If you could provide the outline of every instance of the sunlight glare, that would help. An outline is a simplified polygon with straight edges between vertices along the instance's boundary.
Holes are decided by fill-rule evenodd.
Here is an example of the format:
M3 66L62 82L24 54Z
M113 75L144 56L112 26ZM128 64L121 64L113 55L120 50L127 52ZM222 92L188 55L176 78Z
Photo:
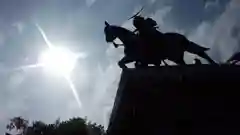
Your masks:
M45 69L51 73L54 73L61 76L65 77L66 81L67 81L78 104L80 109L82 105L76 89L70 78L70 75L75 66L76 62L77 62L78 58L85 58L86 56L86 54L85 53L81 53L75 54L69 50L65 48L57 48L54 46L52 44L48 39L47 36L42 28L36 22L36 26L38 30L42 36L49 49L45 52L42 53L39 58L38 63L33 65L29 65L27 68L43 67Z
M82 108L82 104L77 92L77 91L73 83L69 77L65 77L73 93L73 95L76 100L79 107L80 108Z
M74 68L77 61L77 56L69 50L66 48L59 48L54 47L50 48L46 51L41 54L39 58L39 62L38 63L42 64L44 68L45 69L51 73L53 73L59 75L69 76L71 72Z

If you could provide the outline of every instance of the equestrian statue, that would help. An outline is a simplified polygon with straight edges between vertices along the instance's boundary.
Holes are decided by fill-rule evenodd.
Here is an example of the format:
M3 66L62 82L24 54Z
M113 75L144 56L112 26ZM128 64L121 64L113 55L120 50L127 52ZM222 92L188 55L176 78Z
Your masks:
M156 66L160 66L161 62L164 62L165 58L180 65L186 65L184 58L184 53L185 51L190 53L195 54L205 59L212 64L216 64L205 52L210 49L201 46L189 40L183 35L176 33L163 33L159 31L157 25L156 21L151 18L145 18L137 14L141 13L139 12L129 19L133 19L133 24L136 30L132 31L119 26L111 25L105 21L105 26L104 30L106 42L112 42L116 49L119 45L113 42L118 37L122 42L124 47L124 51L125 55L118 63L121 68L127 68L126 64L131 62L135 62L135 66L146 66L149 64L153 64Z

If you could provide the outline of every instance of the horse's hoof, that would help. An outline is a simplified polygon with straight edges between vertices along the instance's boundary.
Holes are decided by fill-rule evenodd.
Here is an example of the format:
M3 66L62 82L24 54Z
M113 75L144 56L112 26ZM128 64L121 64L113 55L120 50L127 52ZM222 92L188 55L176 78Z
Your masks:
M135 65L135 68L147 68L149 66L143 65Z

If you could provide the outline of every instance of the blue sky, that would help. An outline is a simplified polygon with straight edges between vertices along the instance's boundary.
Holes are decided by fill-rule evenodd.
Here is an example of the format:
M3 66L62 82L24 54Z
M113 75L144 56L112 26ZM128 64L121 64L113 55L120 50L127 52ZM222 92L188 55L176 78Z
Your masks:
M111 24L122 25L128 28L132 27L130 22L126 20L132 15L142 6L146 7L143 14L150 16L157 20L163 32L179 32L184 34L191 40L210 48L209 55L217 61L223 61L230 57L234 52L239 51L240 36L239 32L240 26L238 13L240 9L240 2L236 0L130 0L46 0L1 0L0 5L0 98L0 132L4 131L5 124L10 117L20 115L31 120L39 119L48 122L52 122L58 117L65 119L74 116L88 116L89 119L102 124L106 124L106 119L112 106L121 70L117 67L116 62L122 57L122 49L116 50L110 44L105 43L103 30L104 26L104 21L108 20ZM83 104L83 108L79 109L65 80L61 78L54 77L45 73L41 69L19 70L13 70L18 66L35 63L40 52L47 47L35 25L36 22L43 28L51 42L57 46L64 46L69 48L75 52L83 52L87 53L88 57L79 61L71 77L76 87ZM186 54L186 59L190 64L194 56Z

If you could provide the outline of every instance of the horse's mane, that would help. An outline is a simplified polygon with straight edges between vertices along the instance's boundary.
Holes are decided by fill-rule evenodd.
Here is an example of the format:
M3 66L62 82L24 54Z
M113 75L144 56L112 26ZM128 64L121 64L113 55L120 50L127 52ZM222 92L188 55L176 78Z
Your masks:
M126 35L136 36L136 34L132 31L126 28L118 26L112 25L112 28L117 30L123 34Z

